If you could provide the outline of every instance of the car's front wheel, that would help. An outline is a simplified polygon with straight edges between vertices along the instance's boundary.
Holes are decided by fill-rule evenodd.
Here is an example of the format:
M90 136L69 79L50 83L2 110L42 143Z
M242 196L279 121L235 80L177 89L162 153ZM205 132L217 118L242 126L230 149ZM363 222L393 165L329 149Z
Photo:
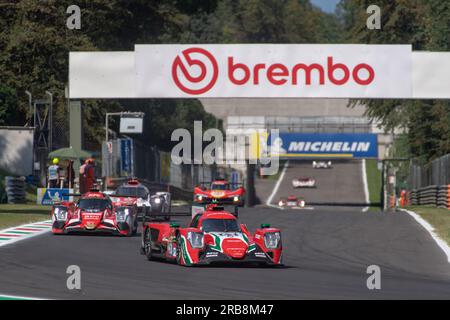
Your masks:
M144 253L146 256L148 260L153 260L152 251L152 244L150 228L147 228L144 235L144 241L143 245Z
M134 220L132 232L132 235L136 235L138 227L138 217L136 216Z
M181 241L181 237L179 233L176 237L176 261L178 265L182 265L182 261L181 254L182 256Z

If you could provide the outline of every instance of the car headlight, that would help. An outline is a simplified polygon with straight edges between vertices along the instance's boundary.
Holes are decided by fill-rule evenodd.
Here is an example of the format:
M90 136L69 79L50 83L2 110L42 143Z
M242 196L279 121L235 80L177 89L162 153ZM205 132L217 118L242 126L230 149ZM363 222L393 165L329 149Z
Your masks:
M270 249L274 249L278 248L281 241L281 237L280 232L269 232L264 234L264 241L266 248Z
M197 195L197 199L200 201L203 200L203 196L201 195Z
M283 201L279 201L278 205L281 206L285 205L284 204Z
M117 208L116 211L116 220L119 222L124 222L126 221L128 216L130 212L130 209L128 208Z
M55 219L59 221L65 221L67 218L68 213L66 208L64 207L55 207L54 211Z
M161 203L161 199L158 197L154 199L154 201L156 204L160 204Z
M239 196L235 196L233 199L234 202L238 202L239 200Z
M204 244L204 238L203 233L195 232L188 232L187 234L187 238L193 248L203 248Z

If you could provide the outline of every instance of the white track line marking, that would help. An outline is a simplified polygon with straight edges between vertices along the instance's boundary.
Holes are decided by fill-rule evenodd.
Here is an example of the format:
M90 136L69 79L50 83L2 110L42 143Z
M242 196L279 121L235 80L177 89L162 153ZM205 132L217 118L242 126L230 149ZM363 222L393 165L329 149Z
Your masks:
M276 183L272 192L266 202L266 205L273 207L279 208L278 206L272 205L272 201L278 190L280 186L285 174L288 167L289 161L286 161L283 168L281 173Z
M283 210L285 210L285 208L280 207L276 205L270 204L266 205L268 206L276 209Z
M399 209L406 212L411 216L421 225L428 231L433 239L442 250L443 250L447 257L448 262L450 263L450 248L448 244L443 240L435 233L435 229L425 220L419 215L415 212L404 209Z
M362 177L364 190L365 202L367 204L369 204L369 194L367 178L366 169L366 159L363 159L362 162ZM369 206L367 206L362 209L362 212L365 212L369 210Z
M34 223L29 223L14 227L2 230L0 230L0 235L4 234L8 234L8 236L0 236L0 238L7 238L12 237L7 240L0 240L0 247L5 246L10 244L46 233L51 231L51 226L52 220L47 221L42 221ZM24 231L19 229L24 228L29 231L24 232L33 232L31 233L24 234L20 233L14 233L14 231L22 232ZM33 228L34 225L39 226L49 226L46 228ZM31 230L34 229L34 231Z

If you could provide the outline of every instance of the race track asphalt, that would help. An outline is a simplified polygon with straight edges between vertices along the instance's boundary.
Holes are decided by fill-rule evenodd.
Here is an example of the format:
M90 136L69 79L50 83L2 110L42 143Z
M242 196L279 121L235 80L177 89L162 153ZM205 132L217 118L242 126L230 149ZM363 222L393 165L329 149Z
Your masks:
M311 160L295 161L290 160L286 171L277 193L273 199L272 204L277 204L280 198L292 195L304 198L307 205L319 206L341 206L345 205L352 206L365 206L365 198L363 184L362 169L360 160L336 160L332 162L332 167L328 169L313 169ZM304 178L302 177L314 178L316 181L316 188L300 188L294 189L291 181L295 178Z
M450 299L450 266L445 256L426 231L406 213L386 213L362 212L353 208L338 211L325 209L307 210L279 210L275 208L259 207L241 210L239 219L253 231L261 222L282 228L285 268L213 267L189 268L158 261L147 261L139 252L140 237L124 238L105 236L54 236L49 233L0 248L0 294L62 299L314 299L318 298L331 299L431 298ZM374 264L381 268L381 290L368 290L366 286L366 268ZM69 265L78 265L81 269L81 290L68 290L66 286L67 275L66 270Z

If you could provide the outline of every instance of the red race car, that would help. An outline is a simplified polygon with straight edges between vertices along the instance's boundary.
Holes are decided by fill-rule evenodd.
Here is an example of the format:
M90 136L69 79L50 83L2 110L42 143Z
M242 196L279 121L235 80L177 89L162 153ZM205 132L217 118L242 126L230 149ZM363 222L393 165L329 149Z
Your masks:
M231 184L223 179L219 179L209 183L204 183L200 186L195 187L194 192L194 202L201 204L209 204L213 203L221 205L228 205L226 204L242 206L244 202L245 189L243 188L241 184Z
M65 234L73 232L101 232L126 236L130 236L136 233L138 225L137 213L136 198L121 198L113 203L107 194L94 190L81 195L72 195L75 196L81 196L77 202L63 202L56 204L52 207L52 232L55 234Z
M175 223L154 222L144 222L142 236L141 253L147 256L148 260L162 258L171 261L175 261L180 265L186 266L207 265L217 263L252 263L264 265L282 265L282 252L281 233L279 229L272 228L268 225L263 225L252 235L244 224L239 224L236 215L226 211L223 207L209 204L204 212L193 211L193 217L188 226L184 228Z

